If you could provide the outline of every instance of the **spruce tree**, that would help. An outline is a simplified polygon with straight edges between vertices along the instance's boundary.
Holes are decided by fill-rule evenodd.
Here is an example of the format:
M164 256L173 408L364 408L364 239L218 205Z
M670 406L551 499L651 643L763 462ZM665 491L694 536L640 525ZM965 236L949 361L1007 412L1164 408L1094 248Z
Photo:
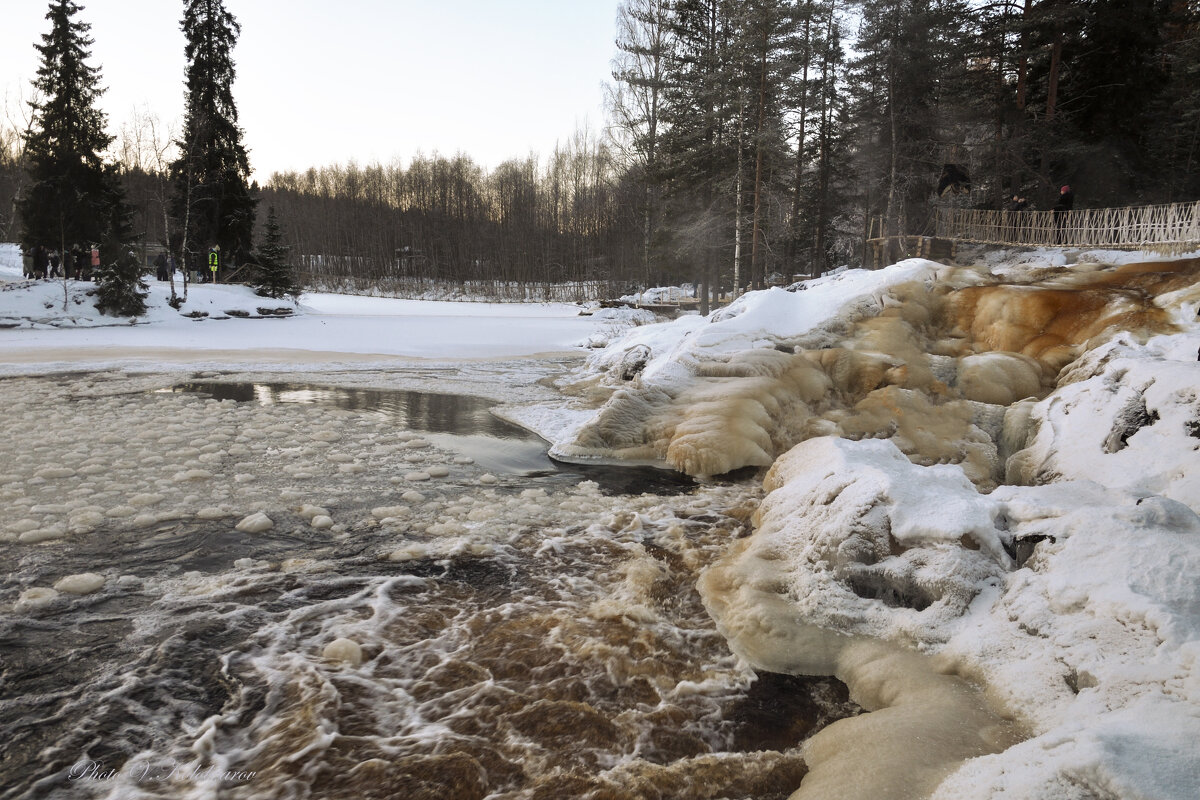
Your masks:
M1118 203L1120 197L1138 196L1138 185L1148 183L1142 177L1157 166L1146 157L1156 132L1152 120L1155 102L1167 85L1168 72L1164 68L1163 32L1169 6L1156 0L1092 0L1085 4L1080 46L1070 59L1069 70L1064 71L1060 92L1064 107L1070 109L1070 126L1066 133L1079 141L1072 150L1079 154L1064 166L1086 187L1088 204ZM1152 194L1138 201L1150 201L1156 196Z
M101 267L97 278L96 306L101 313L113 316L139 316L145 313L148 287L144 279L145 269L130 244L135 238L133 231L133 210L125 198L123 191L119 191L110 198L108 206L107 234L100 243ZM115 180L115 168L109 168Z
M102 154L113 140L106 132L107 117L96 105L101 93L99 69L87 63L93 41L87 34L91 26L74 18L82 7L70 0L53 0L46 17L51 23L51 31L42 36L43 43L35 46L42 56L34 86L41 100L32 104L35 119L26 146L31 184L17 203L22 223L21 243L29 248L39 244L65 252L73 244L88 245L106 239L111 221L110 204L121 193L114 174L104 168Z
M731 56L742 91L742 133L739 139L745 150L739 161L745 165L745 199L750 201L748 220L750 231L750 263L752 279L757 286L763 285L766 274L779 266L777 261L768 266L768 257L786 237L786 227L770 209L784 207L791 169L790 157L784 137L783 113L788 96L785 73L794 66L792 51L804 16L802 11L778 0L746 0L738 4L734 22L734 35L730 44Z
M257 295L279 299L288 295L298 296L301 290L295 281L291 266L287 261L288 248L282 244L282 234L278 224L274 207L269 207L265 226L264 240L256 255L258 269L255 286Z
M1148 157L1156 165L1154 198L1159 202L1176 202L1200 197L1200 78L1200 6L1177 3L1164 29L1164 50L1168 84L1156 98L1147 136L1149 140Z
M672 6L670 57L666 61L661 156L669 218L680 255L704 266L703 282L724 278L724 264L733 264L740 284L748 274L755 286L762 286L766 272L779 264L772 254L782 250L782 234L786 236L786 220L774 210L784 207L788 178L796 170L784 142L787 71L794 65L790 55L803 22L799 8L780 0L680 0Z
M195 263L195 257L217 244L232 264L244 260L251 250L256 201L249 184L250 170L232 92L235 70L231 54L241 29L234 16L225 9L222 0L185 0L185 11L181 26L186 38L186 103L184 129L179 145L180 156L170 167L175 193L172 210L184 232L184 257Z
M959 0L863 0L860 34L853 48L858 54L851 76L855 120L861 144L857 163L870 197L869 215L883 215L887 235L922 232L930 216L930 204L942 164L954 153L954 138L948 131L954 109L951 101L965 64L971 62L962 46L967 38L961 30L967 14Z

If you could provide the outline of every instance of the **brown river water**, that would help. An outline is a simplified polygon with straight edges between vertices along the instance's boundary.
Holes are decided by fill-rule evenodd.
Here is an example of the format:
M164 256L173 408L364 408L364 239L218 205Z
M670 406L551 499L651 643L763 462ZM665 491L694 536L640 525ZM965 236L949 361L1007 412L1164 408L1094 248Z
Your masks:
M697 486L670 473L558 466L544 456L544 443L496 420L478 398L275 383L220 385L208 380L162 385L110 376L0 379L0 400L8 410L0 491L7 512L0 543L5 580L0 599L0 797L5 798L641 798L787 798L806 773L798 745L831 721L859 712L836 679L757 674L731 654L695 591L698 573L747 530L759 490L752 480ZM90 595L48 591L62 576L96 572L105 584ZM362 663L324 657L327 645L341 638L358 644ZM258 510L268 514L274 527L253 534L235 529L239 520Z

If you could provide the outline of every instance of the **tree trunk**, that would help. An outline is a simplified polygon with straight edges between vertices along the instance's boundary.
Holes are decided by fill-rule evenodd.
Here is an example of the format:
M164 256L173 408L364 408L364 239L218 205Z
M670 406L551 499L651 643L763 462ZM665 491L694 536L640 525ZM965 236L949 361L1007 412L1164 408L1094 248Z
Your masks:
M810 45L811 41L811 22L812 0L806 0L804 34L802 52L804 61L802 69L799 117L796 153L796 165L792 208L791 231L792 255L794 263L798 261L802 193L806 129L807 123L808 76L811 59Z
M769 29L764 20L762 47L760 54L760 86L756 135L756 161L752 232L751 265L755 288L761 289L765 284L764 270L760 256L761 204L765 142L764 141L766 86L767 82L767 53Z
M897 236L897 222L896 199L898 176L898 128L893 89L894 75L894 70L889 78L888 89L889 120L890 126L890 160L886 211L884 237Z
M1026 45L1026 27L1031 13L1032 0L1024 0L1022 15L1023 23L1019 41L1018 73L1016 95L1016 102L1018 111L1024 112L1027 102L1027 91L1029 60Z
M69 302L67 277L68 271L66 259L65 238L65 222L60 212L60 268L62 272L63 300L63 311L65 314L68 310L68 300Z
M817 274L823 274L828 267L826 255L826 236L828 224L830 153L832 117L832 92L836 90L835 83L830 79L831 51L827 45L822 62L821 94L820 151L818 166L817 209L815 224L815 236L813 258L814 269ZM831 42L834 22L835 4L831 2L826 34L826 42Z
M1049 123L1054 121L1057 102L1058 87L1063 40L1063 33L1061 27L1056 27L1054 34L1054 39L1051 50L1051 58L1048 79L1046 114L1046 121Z
M733 279L732 296L735 300L740 293L741 281L740 273L741 255L743 204L742 146L743 142L744 103L739 102L739 113L737 155L737 166L735 188L735 234L733 268Z
M1057 103L1058 87L1063 39L1063 33L1061 24L1056 24L1054 31L1054 38L1051 48L1051 57L1048 77L1045 119L1047 130L1043 138L1039 169L1041 180L1048 186L1055 185L1048 174L1049 166L1049 143L1053 135L1050 129L1055 117Z

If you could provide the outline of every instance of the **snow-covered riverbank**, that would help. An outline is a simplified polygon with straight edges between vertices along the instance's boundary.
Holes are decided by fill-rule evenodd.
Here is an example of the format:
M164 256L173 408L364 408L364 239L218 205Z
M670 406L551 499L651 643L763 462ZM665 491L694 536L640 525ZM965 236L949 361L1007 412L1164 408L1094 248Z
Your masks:
M172 354L193 365L210 354L213 365L229 361L286 363L292 360L359 361L366 358L484 359L579 351L591 341L604 341L613 332L629 325L632 314L613 311L581 316L582 307L568 304L517 304L422 301L314 293L302 294L298 302L257 297L247 286L190 284L187 303L178 311L166 304L171 291L168 283L149 280L148 314L135 320L102 316L96 311L90 282L21 281L19 250L9 243L0 249L0 295L0 334L7 360L28 363L70 359L117 363L142 354L150 361L170 361Z

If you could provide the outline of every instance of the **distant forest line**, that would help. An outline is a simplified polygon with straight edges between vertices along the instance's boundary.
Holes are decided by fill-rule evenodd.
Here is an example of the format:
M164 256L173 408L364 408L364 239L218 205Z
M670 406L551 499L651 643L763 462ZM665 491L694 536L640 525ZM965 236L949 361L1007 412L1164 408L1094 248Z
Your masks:
M921 234L938 204L1000 209L1016 194L1048 209L1061 183L1073 185L1081 207L1179 201L1200 198L1200 2L1193 0L745 0L624 0L619 10L607 124L603 131L580 130L553 153L514 159L488 170L466 154L417 156L406 164L337 164L278 174L253 187L259 228L273 206L298 275L303 281L404 286L404 282L590 283L618 289L694 281L707 295L734 285L763 285L772 274L817 274L841 264L859 265L868 220L878 220L888 232ZM163 152L165 134L142 118L122 128L111 147L143 242L160 245L175 238ZM15 198L27 184L20 126L11 121L0 134L0 239L16 240ZM946 187L937 185L949 164L967 176Z

